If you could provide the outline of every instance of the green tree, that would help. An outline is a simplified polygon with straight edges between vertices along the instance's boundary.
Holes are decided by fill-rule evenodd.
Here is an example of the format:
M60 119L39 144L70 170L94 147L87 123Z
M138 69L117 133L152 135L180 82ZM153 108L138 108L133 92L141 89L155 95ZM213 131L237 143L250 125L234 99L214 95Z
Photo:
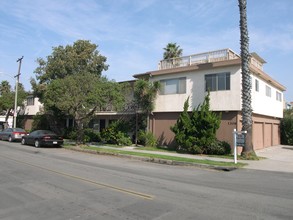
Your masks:
M154 109L155 105L154 106L154 101L160 88L160 81L152 82L143 79L139 79L139 80L135 82L134 89L134 101L136 108L136 128L135 143L137 143L138 129L138 111L142 112L142 117L145 118L145 126L144 130L148 130L149 128L149 116Z
M86 40L78 40L71 45L54 47L52 48L52 54L46 57L46 59L40 58L37 59L38 67L35 69L36 79L31 79L31 83L34 93L44 105L44 113L47 117L51 129L58 133L60 132L60 119L64 118L64 109L62 105L53 105L50 100L45 100L45 96L50 97L48 94L52 94L52 87L67 82L74 84L73 81L77 79L79 75L90 74L95 76L95 78L102 78L102 71L108 69L108 65L106 63L106 57L102 56L97 49L99 47L95 44L93 44ZM94 82L88 81L79 81L84 83L78 86L83 86L84 88L91 87ZM76 77L72 77L63 81L61 81L69 76L78 76ZM46 94L49 87L52 83L51 90ZM67 89L73 92L73 88L69 87ZM67 93L70 97L70 93L68 90ZM72 103L72 107L74 107L74 103ZM85 100L89 100L90 98Z
M281 143L285 145L293 145L293 109L288 109L284 111L284 116L282 120L281 121Z
M251 91L252 85L251 78L249 70L249 61L250 57L249 48L249 40L248 29L247 25L246 0L238 0L239 4L240 18L240 39L241 53L242 85L242 130L247 132L245 143L245 146L243 147L242 156L247 157L245 158L255 157L255 153L253 149L252 134L252 118L251 95Z
M177 43L168 43L166 47L162 49L164 49L165 50L163 55L163 59L165 60L175 58L177 58L183 55L182 54L183 51Z
M216 133L220 125L220 118L217 114L210 111L209 105L209 94L207 94L203 103L200 105L189 114L188 112L189 104L189 98L185 101L184 106L184 110L180 115L175 125L170 128L175 134L175 139L177 143L179 148L191 153L210 153L209 150L211 146L217 144Z
M100 77L103 70L107 70L108 66L106 63L106 57L102 56L97 49L99 47L95 44L93 44L86 40L78 40L71 45L54 47L51 55L48 55L46 59L40 58L36 59L39 66L35 69L36 79L38 80L38 84L33 78L31 81L32 86L35 93L40 99L40 101L44 101L42 99L47 86L55 79L60 79L64 78L69 75L73 75L83 73L90 73L96 75Z
M48 109L56 108L74 117L74 119L77 125L77 133L78 131L77 143L83 142L83 130L97 110L105 110L116 106L120 106L123 101L123 97L119 91L119 84L112 81L108 81L105 77L100 77L92 73L80 73L78 74L69 75L65 77L53 80L48 86L44 98L44 104Z
M9 116L13 114L15 101L15 90L14 92L11 88L11 86L8 81L2 81L0 85L0 111L3 113L5 113L5 121L7 125L7 123ZM18 86L18 91L17 106L23 107L24 103L25 98L26 100L27 94L27 93L21 83L19 83Z

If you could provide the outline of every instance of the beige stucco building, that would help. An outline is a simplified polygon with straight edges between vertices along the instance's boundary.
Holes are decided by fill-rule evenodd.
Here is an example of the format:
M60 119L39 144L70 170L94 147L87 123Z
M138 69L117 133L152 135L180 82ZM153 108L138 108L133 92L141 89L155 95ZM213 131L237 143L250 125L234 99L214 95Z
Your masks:
M233 141L232 133L233 129L241 130L241 113L242 103L241 92L242 88L241 77L241 60L239 55L229 49L224 49L167 60L160 61L158 70L151 71L144 73L134 75L135 78L146 78L152 81L161 81L162 88L155 101L155 109L150 118L150 129L156 136L161 144L166 145L170 145L174 144L174 135L169 126L176 124L179 115L183 110L184 101L189 97L190 111L202 103L208 90L210 90L210 107L212 111L221 113L222 117L221 126L217 133L218 139L228 141L232 147ZM263 67L265 61L255 53L251 53L250 69L252 84L251 94L252 98L253 122L253 141L254 149L259 149L274 145L280 144L280 120L283 116L283 93L286 88L264 72Z

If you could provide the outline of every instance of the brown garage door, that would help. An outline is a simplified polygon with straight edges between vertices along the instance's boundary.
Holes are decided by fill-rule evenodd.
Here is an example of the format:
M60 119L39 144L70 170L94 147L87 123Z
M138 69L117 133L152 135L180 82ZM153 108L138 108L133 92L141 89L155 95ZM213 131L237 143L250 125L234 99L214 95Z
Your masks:
M267 147L272 146L272 124L270 123L265 123L264 128L264 147Z
M254 139L253 143L254 147L255 150L264 148L264 146L263 139L264 141L263 134L264 134L263 129L263 123L259 123L255 122L253 125L253 141Z
M280 137L279 128L279 124L273 124L273 137L272 142L273 140L273 145L279 145L280 143Z

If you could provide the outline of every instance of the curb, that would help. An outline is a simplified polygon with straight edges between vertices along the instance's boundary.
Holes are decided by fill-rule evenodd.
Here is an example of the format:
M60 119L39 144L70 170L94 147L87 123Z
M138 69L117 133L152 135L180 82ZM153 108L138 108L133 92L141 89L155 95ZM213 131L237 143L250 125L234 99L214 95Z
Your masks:
M101 155L115 156L123 158L134 159L140 160L146 162L162 164L166 165L181 166L191 166L200 168L209 169L220 171L232 171L238 169L238 167L230 166L221 166L204 164L198 163L186 162L176 161L158 158L144 157L142 156L128 155L116 153L106 152L101 152L87 149L83 149L78 147L74 147L70 148L64 148L64 149L87 153Z

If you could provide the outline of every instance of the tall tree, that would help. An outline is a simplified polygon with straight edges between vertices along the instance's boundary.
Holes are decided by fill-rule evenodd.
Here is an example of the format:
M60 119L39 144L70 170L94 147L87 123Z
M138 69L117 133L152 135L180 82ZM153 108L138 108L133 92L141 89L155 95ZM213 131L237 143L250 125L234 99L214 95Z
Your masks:
M178 57L182 56L183 49L181 49L179 45L176 44L178 43L168 43L166 47L162 49L164 49L165 50L163 55L163 59L165 60L174 58L178 58Z
M79 143L83 141L83 129L94 115L97 110L104 110L109 107L110 103L113 107L118 106L123 100L122 93L116 90L119 89L119 84L112 81L108 81L105 77L98 77L97 75L90 73L78 73L80 74L71 75L64 77L66 78L57 79L53 81L49 84L44 97L44 103L47 108L57 108L62 111L74 117L76 124L77 124L78 134L77 142Z
M106 63L106 57L102 56L97 49L99 47L95 44L93 44L86 40L78 40L71 45L54 47L51 55L47 56L47 59L39 58L36 60L39 65L34 72L35 72L38 83L33 79L31 83L35 93L40 99L42 101L43 96L46 89L46 86L56 79L60 79L64 78L69 75L73 75L85 72L101 76L103 70L107 70L108 66Z
M48 118L51 129L58 133L60 132L60 118L63 118L64 109L63 106L57 105L51 105L50 102L45 100L45 96L47 96L47 90L53 82L53 84L48 93L52 94L52 86L61 85L65 82L70 83L70 85L74 85L74 81L78 79L78 75L89 74L93 75L97 78L101 78L102 71L108 69L108 65L106 63L106 58L99 53L97 45L85 40L78 40L71 45L53 47L52 52L46 59L40 58L37 59L38 67L35 69L36 79L31 79L31 83L34 93L44 105L45 114ZM85 88L90 87L91 80L86 82L82 81L79 82L84 82L84 84L79 85ZM67 94L70 94L70 91L63 91ZM73 88L62 88L69 90ZM71 106L75 106L73 102ZM68 76L69 78L65 80Z
M152 82L143 79L139 79L139 80L135 82L134 89L134 100L136 107L136 128L135 143L137 143L137 139L138 121L138 115L137 110L140 110L145 117L146 121L145 125L146 124L145 130L149 130L149 116L154 109L155 105L154 106L154 101L158 92L160 88L160 81Z
M251 78L249 70L249 61L250 57L249 48L249 39L247 23L247 9L246 11L247 4L247 0L238 0L239 4L240 18L240 44L241 52L242 84L242 130L247 132L245 144L243 148L242 155L246 157L254 156L255 154L253 149L252 136L252 118L251 95L251 91L252 85Z
M15 90L14 92L11 88L11 86L8 81L2 81L0 85L0 111L4 113L5 113L5 118L6 126L8 121L9 116L13 114L14 109L15 95ZM19 83L18 86L18 93L17 106L23 106L24 103L23 103L27 96L27 93L21 83Z

